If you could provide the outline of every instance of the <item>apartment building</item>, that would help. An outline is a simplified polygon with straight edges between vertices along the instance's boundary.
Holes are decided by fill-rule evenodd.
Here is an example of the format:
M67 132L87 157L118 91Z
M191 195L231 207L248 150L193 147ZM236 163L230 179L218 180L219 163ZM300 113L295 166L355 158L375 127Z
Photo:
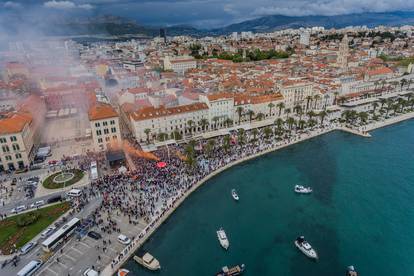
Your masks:
M122 141L120 128L119 123L119 117L116 111L111 105L103 103L97 103L96 105L92 106L89 110L88 114L91 127L92 136L95 150L98 151L105 151L111 147L116 147L120 146Z
M166 134L169 138L178 139L175 134L178 134L183 137L183 136L202 132L203 128L202 122L209 119L209 115L208 106L204 103L195 103L193 104L185 105L174 107L169 107L161 106L157 108L153 107L146 107L132 113L130 113L130 119L134 134L137 141L142 142L147 140L148 137L151 140L158 137L161 134Z

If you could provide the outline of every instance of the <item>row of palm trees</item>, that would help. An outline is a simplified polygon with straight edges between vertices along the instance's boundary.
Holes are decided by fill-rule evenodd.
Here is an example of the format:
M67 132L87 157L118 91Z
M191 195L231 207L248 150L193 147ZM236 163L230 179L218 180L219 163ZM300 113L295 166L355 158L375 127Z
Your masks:
M369 112L361 111L363 112L358 112L354 110L347 110L342 113L341 117L348 123L353 124L357 122L366 123L370 118L370 116L372 120L378 120L380 115L385 115L387 118L392 110L394 114L403 112L406 110L414 111L414 93L409 93L405 95L405 98L401 97L395 99L387 98L389 99L382 98L377 102L372 103L372 110Z

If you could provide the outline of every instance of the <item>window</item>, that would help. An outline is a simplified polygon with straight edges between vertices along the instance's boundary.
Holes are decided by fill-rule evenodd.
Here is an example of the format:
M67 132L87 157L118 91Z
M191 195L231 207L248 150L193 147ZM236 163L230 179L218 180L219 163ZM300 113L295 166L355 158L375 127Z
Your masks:
M15 156L17 160L18 159L22 158L22 155L19 153L18 152Z
M100 123L95 123L95 127L100 127Z
M115 134L112 138L115 140L117 140L117 136Z
M9 152L10 151L8 146L6 145L2 147L4 153Z
M6 138L0 138L0 143L6 143L6 141L7 143Z
M12 160L12 157L9 155L8 155L4 158L8 161Z
M116 128L114 126L112 129L111 127L111 132L114 133L116 132Z
M12 146L14 151L16 151L20 150L20 148L18 144L13 144Z
M97 136L100 136L102 134L101 130L97 130L96 132Z
M104 121L103 124L103 126L107 126L108 125L107 121Z
M103 142L102 138L98 138L98 143L102 143Z
M10 139L12 142L17 141L17 140L16 136L11 136Z
M108 142L110 141L110 137L105 137L105 141Z
M114 119L113 121L112 119L110 122L111 125L114 125L115 123Z
M109 129L104 129L104 134L108 134L109 133Z

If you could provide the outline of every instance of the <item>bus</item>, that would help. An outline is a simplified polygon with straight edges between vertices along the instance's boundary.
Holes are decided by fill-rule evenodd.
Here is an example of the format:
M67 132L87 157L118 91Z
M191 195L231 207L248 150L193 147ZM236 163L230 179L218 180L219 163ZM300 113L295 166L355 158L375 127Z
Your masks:
M42 261L38 260L32 260L17 273L17 276L28 276L32 275L39 269L42 264Z
M43 251L47 252L51 252L54 248L63 242L65 238L69 237L73 232L76 228L76 227L80 225L80 221L78 218L74 218L68 222L62 227L48 238L44 241L42 243L42 247Z
M91 162L90 169L90 177L92 181L94 181L98 179L98 176L97 163L98 162L95 161Z

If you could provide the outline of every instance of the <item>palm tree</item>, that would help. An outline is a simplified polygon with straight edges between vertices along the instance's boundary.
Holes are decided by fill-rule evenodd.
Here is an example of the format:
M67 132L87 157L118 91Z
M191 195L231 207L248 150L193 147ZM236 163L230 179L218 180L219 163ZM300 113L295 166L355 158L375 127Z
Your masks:
M260 121L266 116L262 113L260 112L256 115L256 119L259 121Z
M291 109L290 108L286 108L284 112L285 112L286 116L287 118L288 116L291 112Z
M407 81L404 77L403 80L402 78L400 82L401 88L400 86L400 90L401 92L403 87L406 83L407 85Z
M243 111L243 107L239 106L239 108L238 106L236 110L238 114L238 124L240 125L241 118Z
M224 135L223 142L223 147L227 153L228 149L229 151L230 145L230 135L226 135L225 137Z
M217 129L217 122L221 119L217 116L213 117L212 119L214 123L214 128Z
M303 129L305 124L306 124L306 121L302 120L299 120L298 125L300 129Z
M240 144L243 144L244 142L245 134L245 130L242 128L238 130L238 140Z
M177 129L172 132L174 133L171 133L171 138L175 140L181 140L182 138L182 136L178 130Z
M309 127L311 127L311 128L317 124L317 121L314 119L309 119L308 122Z
M166 141L164 140L168 139L168 134L164 133L163 134L162 132L158 134L158 140L161 141Z
M252 130L253 137L253 141L256 141L257 140L257 136L258 132L257 128L256 128Z
M286 108L285 107L284 103L282 102L281 102L277 104L277 106L279 109L279 116L278 114L279 118L281 115L282 109Z
M324 97L325 102L324 103L324 108L326 111L328 99L330 98L329 94L325 94Z
M199 122L199 124L202 128L203 131L205 131L207 126L209 125L209 123L207 119L206 118L202 118Z
M375 114L376 109L379 105L378 102L375 102L372 104L373 108L373 113Z
M193 120L189 120L188 122L187 120L188 128L189 131L190 133L191 136L192 134L194 123L194 121Z
M310 105L313 98L312 99L312 95L311 97L310 95L306 97L306 112L309 108L309 104Z
M254 113L254 111L252 110L248 110L247 115L248 113L250 123L251 123Z
M227 118L224 122L225 126L228 127L233 124L233 120L229 118Z
M268 105L269 109L269 117L273 116L272 115L272 110L275 106L271 101Z
M359 119L360 117L361 122L366 123L366 122L368 118L368 114L365 112L359 112L358 115Z
M150 137L149 135L151 131L152 130L148 128L144 130L145 135L146 133L147 139L147 143L149 143L149 138L150 140L149 136Z
M338 94L339 96L339 92L337 91L335 91L334 94L334 98L333 105L336 105Z
M314 104L314 108L315 110L317 105L319 98L320 100L320 94L319 96L318 94L314 96L315 103Z
M266 139L268 139L273 132L271 128L269 127L265 127L263 131Z
M383 98L380 98L381 108L383 108L384 104L388 103L387 102L387 99Z
M310 119L311 119L315 116L316 116L315 112L311 110L311 112L310 110L307 114L309 118Z
M319 118L320 116L321 122L320 122L322 126L323 124L324 118L326 117L327 113L326 111L322 111L318 114Z
M290 130L291 130L296 121L295 120L293 117L291 117L287 118L287 121L286 121L288 125Z
M278 130L281 131L283 127L284 122L283 119L279 118L278 117L275 121L275 125L276 125Z
M298 103L295 107L294 105L293 111L294 109L294 113L295 111L297 115L298 115L301 109L302 109L300 105Z

